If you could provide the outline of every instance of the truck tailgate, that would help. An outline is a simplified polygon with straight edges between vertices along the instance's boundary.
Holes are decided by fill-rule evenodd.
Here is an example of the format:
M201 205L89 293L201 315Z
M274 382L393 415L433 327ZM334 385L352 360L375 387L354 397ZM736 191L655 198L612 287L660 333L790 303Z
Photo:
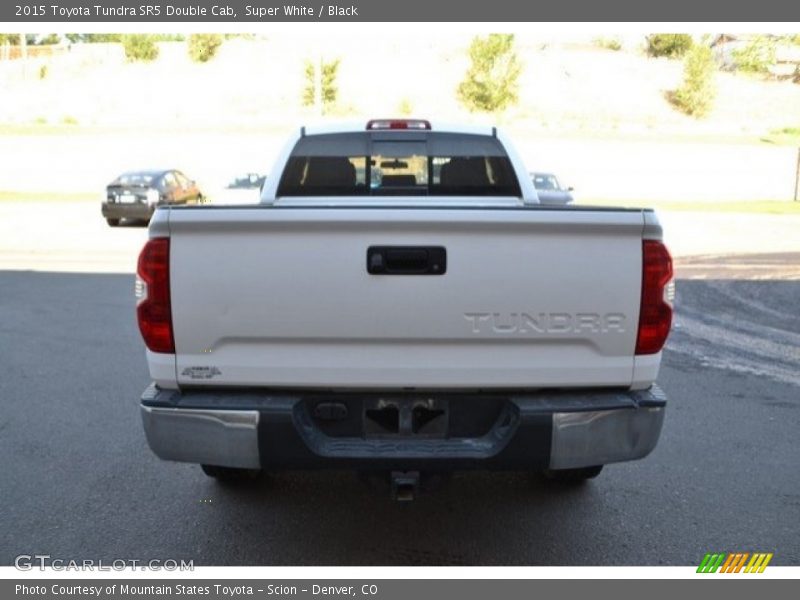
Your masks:
M533 209L256 207L226 208L169 209L171 293L178 383L182 385L341 388L527 388L569 386L628 386L632 379L641 288L643 214L636 211L590 211ZM367 271L367 251L370 246L434 246L446 249L446 272L440 275L372 275Z

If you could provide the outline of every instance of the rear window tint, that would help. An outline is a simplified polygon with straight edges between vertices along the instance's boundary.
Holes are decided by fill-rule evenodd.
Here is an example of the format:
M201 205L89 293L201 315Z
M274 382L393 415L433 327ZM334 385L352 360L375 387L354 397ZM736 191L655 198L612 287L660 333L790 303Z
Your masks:
M292 152L278 186L278 196L389 196L393 195L468 196L520 196L521 192L511 163L499 141L491 136L414 131L410 132L364 132L305 136L299 140Z

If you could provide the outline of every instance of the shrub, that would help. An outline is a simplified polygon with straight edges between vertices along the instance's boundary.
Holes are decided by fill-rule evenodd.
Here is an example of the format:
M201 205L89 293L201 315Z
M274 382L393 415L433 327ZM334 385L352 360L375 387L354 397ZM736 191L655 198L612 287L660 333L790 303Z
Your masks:
M622 47L622 43L618 38L612 37L598 37L593 40L594 45L598 46L598 47L614 51L619 51Z
M403 98L399 103L397 108L398 112L401 116L410 116L414 111L413 104L409 98Z
M714 80L715 66L711 49L703 45L695 45L687 54L684 61L683 81L681 85L672 96L673 103L686 114L699 118L704 116L711 110L715 95L715 84Z
M189 57L196 62L206 62L215 56L216 52L223 42L223 36L216 34L194 34L189 36L188 47Z
M800 127L785 127L777 129L773 129L769 132L772 134L783 135L796 136L800 137Z
M121 42L122 34L100 33L68 33L64 36L72 43L108 43Z
M734 49L731 54L737 71L757 73L767 72L771 66L775 64L776 56L776 49L774 41L760 36L755 38L742 47Z
M501 112L518 101L519 77L522 68L515 50L514 34L491 34L484 38L475 36L468 51L471 62L464 79L457 88L458 99L470 111Z
M323 109L335 103L338 95L338 87L336 82L340 60L337 59L330 62L321 61L322 72L321 75L321 96ZM313 106L315 102L315 91L316 83L315 64L306 60L305 69L305 75L306 83L303 92L303 106Z
M185 35L180 33L161 33L157 34L153 34L155 41L168 42L181 42L186 40Z
M653 57L661 57L676 58L684 56L693 46L693 41L691 36L687 34L653 34L647 37L647 53Z
M130 61L151 61L156 59L160 53L154 36L146 34L127 34L122 36L122 41L126 57Z

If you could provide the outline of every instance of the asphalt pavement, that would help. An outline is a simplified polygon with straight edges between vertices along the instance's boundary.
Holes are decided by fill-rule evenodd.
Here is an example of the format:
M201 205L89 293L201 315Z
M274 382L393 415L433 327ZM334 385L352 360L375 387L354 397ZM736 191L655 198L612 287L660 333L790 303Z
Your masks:
M204 476L198 466L162 462L149 453L139 420L139 395L149 382L143 349L134 320L133 276L129 274L0 271L0 564L10 565L18 554L45 554L64 559L182 559L205 565L694 565L709 551L773 551L773 565L800 564L800 282L710 278L679 281L676 326L665 353L659 382L670 398L662 437L654 453L642 461L608 466L598 478L577 489L548 485L527 473L460 473L410 504L394 504L381 486L369 486L347 471L272 474L247 487L225 487ZM780 260L797 262L798 254Z

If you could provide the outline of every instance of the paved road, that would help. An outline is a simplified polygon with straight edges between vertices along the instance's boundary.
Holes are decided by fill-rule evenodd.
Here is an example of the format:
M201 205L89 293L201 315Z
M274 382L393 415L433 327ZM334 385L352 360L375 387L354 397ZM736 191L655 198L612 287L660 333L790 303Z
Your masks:
M661 442L653 454L641 462L610 466L599 478L580 489L552 488L522 473L462 473L411 505L394 504L384 492L368 488L348 472L279 474L242 490L223 487L206 478L196 466L160 462L147 449L139 421L138 396L149 380L133 317L132 276L120 274L7 272L0 273L0 457L0 564L12 564L15 555L41 553L67 559L193 559L197 565L362 564L397 565L477 564L496 565L692 564L708 551L762 550L775 552L774 564L800 564L800 315L800 281L679 281L677 294L681 310L659 380L671 399Z

